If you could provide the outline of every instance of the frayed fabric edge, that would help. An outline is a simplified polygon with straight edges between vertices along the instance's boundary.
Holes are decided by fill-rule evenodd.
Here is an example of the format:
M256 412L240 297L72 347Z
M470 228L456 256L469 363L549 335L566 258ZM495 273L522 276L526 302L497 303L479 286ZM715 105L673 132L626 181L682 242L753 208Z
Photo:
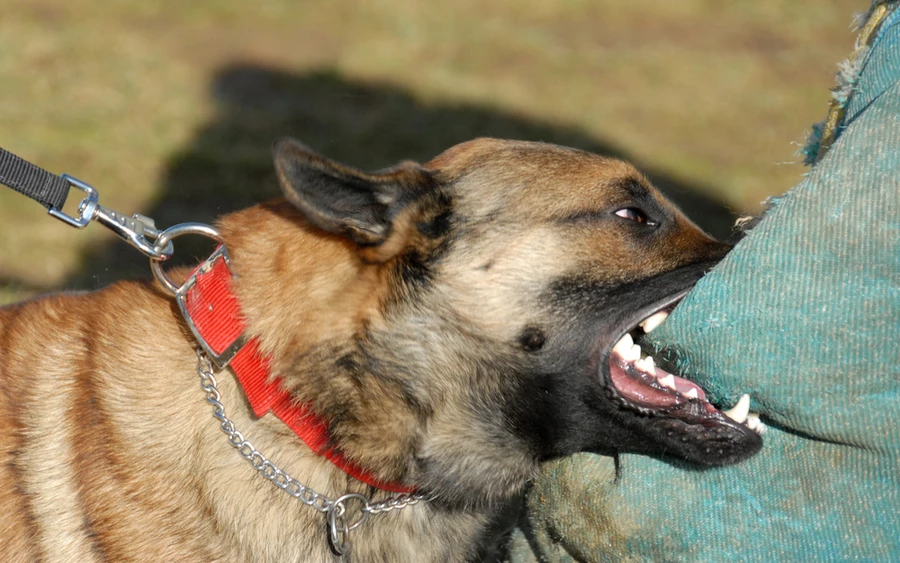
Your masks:
M854 51L846 60L839 63L835 86L832 90L832 98L828 115L824 121L814 124L805 144L800 153L806 166L812 166L825 155L839 135L846 107L858 82L858 78L871 50L871 46L878 37L881 25L887 16L896 6L897 1L874 0L868 12L864 14L858 14L854 19L853 28L859 30Z

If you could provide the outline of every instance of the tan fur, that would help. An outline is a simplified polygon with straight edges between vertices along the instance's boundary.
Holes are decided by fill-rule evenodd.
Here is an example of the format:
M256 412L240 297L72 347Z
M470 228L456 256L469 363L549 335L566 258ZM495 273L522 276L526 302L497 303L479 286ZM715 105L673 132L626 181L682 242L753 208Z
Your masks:
M577 213L615 206L619 192L604 187L622 177L642 177L627 163L545 145L482 140L451 149L424 167L454 189L453 208L463 231L418 303L397 277L397 261L412 251L430 256L443 241L423 236L416 227L440 211L427 198L418 200L397 216L384 243L361 247L342 236L323 233L286 201L262 205L223 218L219 225L237 274L236 290L253 336L257 336L295 397L334 422L332 438L347 456L384 479L421 485L417 458L441 459L449 478L471 475L471 488L486 499L484 506L443 508L439 499L374 517L353 533L351 561L462 561L469 557L490 516L493 503L520 490L537 463L522 444L502 434L503 421L488 409L473 418L473 403L501 401L508 391L506 375L487 369L467 374L464 368L489 356L520 362L512 342L527 321L543 322L548 314L536 298L550 279L575 271L619 284L720 252L715 243L677 213L678 228L659 251L638 251L598 228L564 221ZM197 383L195 346L170 297L153 285L125 281L95 293L48 296L0 310L0 560L56 562L145 561L327 561L333 558L326 542L323 517L262 479L227 444ZM380 500L390 495L369 489L315 455L272 415L255 418L230 372L218 377L228 415L255 446L302 483L332 498L352 491ZM360 342L380 351L379 361L398 370L375 373L367 366ZM344 358L344 367L355 375L334 370L335 358Z

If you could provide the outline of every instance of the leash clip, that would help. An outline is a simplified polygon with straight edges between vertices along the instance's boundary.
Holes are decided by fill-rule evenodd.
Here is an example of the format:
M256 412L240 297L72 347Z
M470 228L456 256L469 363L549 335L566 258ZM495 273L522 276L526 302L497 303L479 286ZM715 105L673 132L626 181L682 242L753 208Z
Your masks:
M127 242L145 255L155 260L163 261L168 259L173 253L173 247L171 242L161 247L153 242L157 240L161 233L156 227L152 219L138 214L129 217L99 204L99 194L94 187L67 174L61 176L70 186L82 191L86 194L78 207L78 217L73 217L54 207L49 208L47 213L73 227L81 229L88 225L91 221L95 220L110 229Z
M167 260L173 253L173 246L171 242L159 250L153 242L159 237L160 232L155 226L154 219L138 214L128 217L101 205L97 205L94 218L100 223L110 229L131 245L148 257L155 260Z

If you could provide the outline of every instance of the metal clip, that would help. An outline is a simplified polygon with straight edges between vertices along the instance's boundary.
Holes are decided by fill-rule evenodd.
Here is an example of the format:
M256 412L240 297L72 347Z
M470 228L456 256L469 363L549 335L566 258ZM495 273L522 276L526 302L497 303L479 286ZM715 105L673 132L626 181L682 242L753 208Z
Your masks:
M167 260L173 253L173 246L170 241L162 250L157 250L154 242L162 232L156 229L153 219L137 214L130 217L120 214L113 210L101 205L97 205L94 217L98 222L109 228L131 245L148 257L157 260Z
M76 228L85 228L92 220L96 220L113 231L131 245L153 260L165 261L173 254L173 247L171 242L161 248L154 244L160 233L152 219L138 214L128 217L99 204L99 194L95 188L67 174L61 176L73 187L86 193L78 208L78 217L72 217L55 208L50 208L48 212L52 216Z

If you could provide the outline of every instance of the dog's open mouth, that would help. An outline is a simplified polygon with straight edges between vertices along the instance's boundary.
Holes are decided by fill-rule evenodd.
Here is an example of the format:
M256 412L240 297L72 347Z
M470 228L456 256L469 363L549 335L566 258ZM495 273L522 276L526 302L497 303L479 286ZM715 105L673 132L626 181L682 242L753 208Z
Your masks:
M762 435L766 428L757 415L749 412L750 396L744 394L732 409L721 411L709 402L703 389L697 384L668 372L657 366L654 358L644 353L635 341L653 330L665 321L674 305L670 305L647 317L620 338L611 350L609 360L609 371L612 385L623 405L644 414L671 414L680 418L679 413L690 412L693 418L717 418L722 415Z

